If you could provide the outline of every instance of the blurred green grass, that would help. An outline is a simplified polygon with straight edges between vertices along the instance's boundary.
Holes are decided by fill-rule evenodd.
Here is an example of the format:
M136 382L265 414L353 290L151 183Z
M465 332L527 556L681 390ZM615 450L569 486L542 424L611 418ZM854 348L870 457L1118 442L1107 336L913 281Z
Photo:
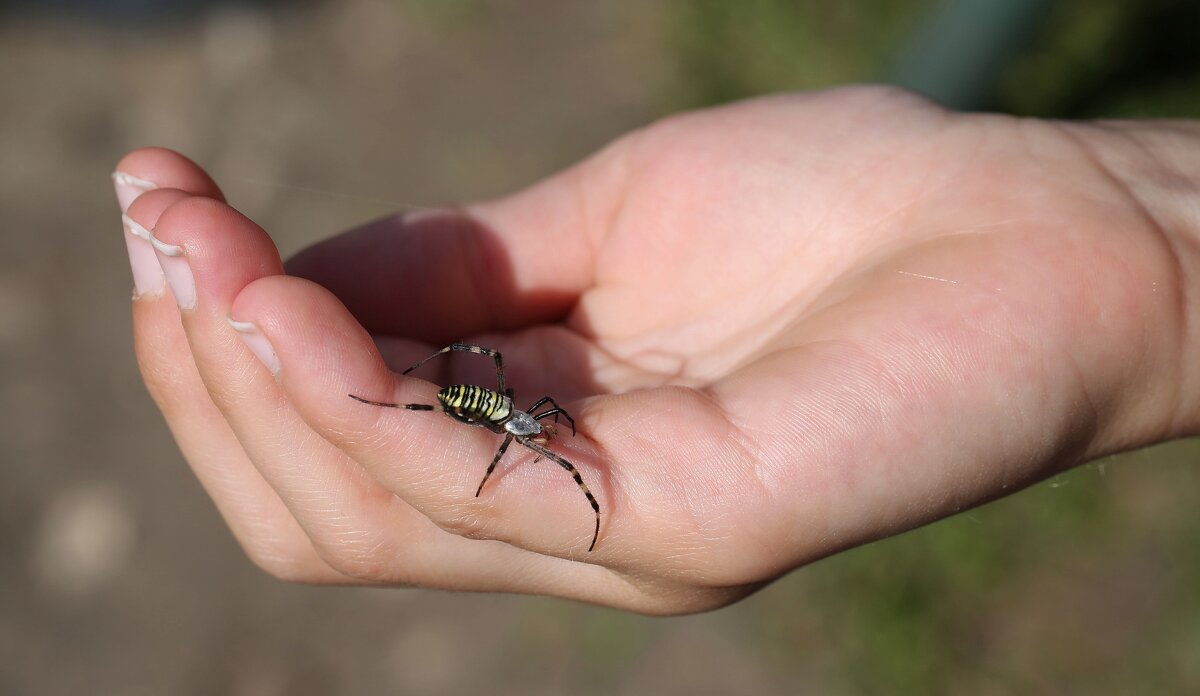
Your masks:
M903 41L934 3L929 0L881 0L847 3L799 3L782 0L745 0L736 4L714 0L698 0L673 4L663 23L673 65L673 77L664 96L670 110L708 105L772 92L823 87L878 79Z
M849 677L856 693L873 693L881 683L906 693L1039 691L1038 686L1072 684L1085 693L1148 693L1192 692L1198 683L1194 663L1200 630L1200 605L1193 590L1200 585L1200 526L1194 513L1200 506L1199 442L1186 440L1080 467L1028 490L918 530L829 558L794 574L756 600L753 639L759 649L775 654L776 668L787 673L803 649L829 652L830 670Z
M820 88L850 82L884 80L914 34L940 5L936 0L864 0L846 3L800 3L783 0L745 0L736 4L712 0L670 3L663 24L673 62L673 80L666 94L669 110L707 105L777 91ZM1189 0L1058 0L1042 24L1025 39L1025 43L980 108L1024 115L1073 118L1092 117L1194 117L1200 113L1200 42L1196 42L1196 27L1200 26L1200 4Z

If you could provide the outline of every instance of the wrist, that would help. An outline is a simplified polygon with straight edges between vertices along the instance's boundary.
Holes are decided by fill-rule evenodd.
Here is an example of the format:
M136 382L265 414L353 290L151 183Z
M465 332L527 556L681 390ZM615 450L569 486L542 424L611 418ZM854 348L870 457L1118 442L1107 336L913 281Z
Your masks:
M1157 238L1150 240L1161 247L1163 262L1157 270L1157 277L1147 279L1153 286L1152 303L1143 309L1147 318L1145 364L1138 372L1147 377L1129 394L1130 420L1150 423L1148 431L1130 438L1129 446L1148 444L1158 440L1200 433L1200 240L1200 121L1116 121L1068 125L1084 145L1100 169L1129 194L1130 204L1138 208Z

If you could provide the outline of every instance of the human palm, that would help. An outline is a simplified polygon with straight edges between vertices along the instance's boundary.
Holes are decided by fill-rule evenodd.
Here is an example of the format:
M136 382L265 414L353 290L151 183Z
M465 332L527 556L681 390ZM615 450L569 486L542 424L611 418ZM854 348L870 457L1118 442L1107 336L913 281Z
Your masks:
M579 166L509 198L443 211L417 211L383 220L309 248L283 268L266 234L222 204L198 196L220 196L202 172L172 153L139 150L119 168L165 188L138 197L128 214L164 243L181 246L196 287L196 306L183 312L147 291L134 303L139 362L183 450L252 558L278 576L317 582L361 581L554 594L652 612L693 611L728 603L808 560L922 524L1010 491L1082 460L1165 435L1150 374L1130 359L1172 316L1168 249L1128 194L1106 174L1075 127L992 116L960 116L892 90L853 89L765 99L674 117L627 136ZM438 414L376 408L345 398L350 392L381 401L434 403L435 384L494 384L494 363L483 356L455 355L405 378L393 373L454 340L500 349L520 407L548 393L575 415L578 437L561 430L549 446L575 464L600 502L604 523L591 553L592 512L565 471L512 448L478 499L472 496L500 438ZM252 323L249 342L278 374L273 380L225 319Z

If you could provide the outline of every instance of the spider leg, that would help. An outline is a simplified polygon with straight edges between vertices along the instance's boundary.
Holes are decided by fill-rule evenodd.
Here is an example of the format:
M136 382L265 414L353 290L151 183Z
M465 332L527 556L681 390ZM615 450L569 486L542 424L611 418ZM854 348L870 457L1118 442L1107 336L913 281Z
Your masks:
M553 398L549 396L544 396L525 411L533 415L537 409L547 403L551 404L554 408L541 414L532 416L537 420L553 415L556 423L558 422L558 415L560 414L564 416L572 426L572 436L576 433L575 423L573 419L566 410L561 408Z
M597 501L584 482L576 468L566 459L544 447L533 442L528 438L519 438L518 442L541 456L556 462L570 473L594 510L596 519L594 537L587 551L591 552L594 548L598 537L600 523L600 507Z
M369 400L352 394L348 394L349 397L365 404L383 407L394 408L404 408L409 410L428 411L436 410L434 406L422 404L402 404Z
M572 435L574 436L576 432L575 421L563 408L557 407L532 417L536 420L539 420L547 417L554 416L555 422L558 423L558 415L560 414L565 417L572 427Z
M432 359L452 351L461 351L490 356L495 360L497 371L497 393L507 394L504 381L502 356L500 352L491 349L469 344L454 343L434 353L405 370L401 374L408 374Z
M514 438L510 433L505 438L487 469L485 475L478 488L475 496L478 498L484 485L492 473L497 464L504 454Z

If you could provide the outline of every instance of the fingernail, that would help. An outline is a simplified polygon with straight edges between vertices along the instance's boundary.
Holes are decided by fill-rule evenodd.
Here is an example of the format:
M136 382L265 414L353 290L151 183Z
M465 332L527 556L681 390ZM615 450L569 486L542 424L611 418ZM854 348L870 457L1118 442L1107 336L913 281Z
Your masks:
M154 182L133 176L116 170L112 175L116 194L121 212L124 213L138 196L157 187Z
M150 232L150 241L154 248L158 261L180 309L185 310L194 309L196 304L196 290L193 275L182 247L165 243L159 240Z
M123 213L121 218L135 285L134 298L161 295L165 286L165 277L150 240L150 233L141 225Z
M237 321L227 316L228 323L238 334L254 354L268 369L274 376L280 372L281 366L277 354L265 335L260 332L256 325L250 322Z

